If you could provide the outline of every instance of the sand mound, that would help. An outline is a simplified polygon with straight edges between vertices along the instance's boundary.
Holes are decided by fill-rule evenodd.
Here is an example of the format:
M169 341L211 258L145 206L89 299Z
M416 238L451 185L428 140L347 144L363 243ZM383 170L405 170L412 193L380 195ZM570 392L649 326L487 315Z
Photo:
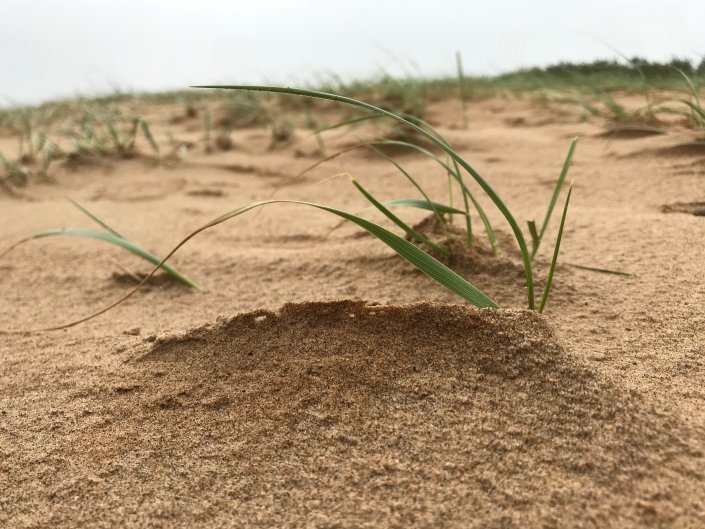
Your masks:
M246 527L652 527L693 513L691 492L679 479L688 469L681 462L688 447L638 398L603 380L562 351L544 317L525 311L495 311L426 303L401 306L367 305L360 301L288 304L277 313L258 310L147 343L125 367L118 386L83 392L113 392L91 430L63 441L64 459L53 455L51 474L32 468L26 479L32 484L41 479L48 493L32 506L41 518L51 511L54 526L107 523L118 514L125 526L188 527L196 525Z

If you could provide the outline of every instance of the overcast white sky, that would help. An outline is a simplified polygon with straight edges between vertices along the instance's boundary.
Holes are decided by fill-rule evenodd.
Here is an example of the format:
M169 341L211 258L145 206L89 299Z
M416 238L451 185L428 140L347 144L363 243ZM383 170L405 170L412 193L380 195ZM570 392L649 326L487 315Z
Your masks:
M217 82L299 82L312 80L316 73L334 72L345 78L371 76L383 69L400 74L406 68L424 75L447 74L454 72L454 53L461 50L467 74L494 74L525 66L544 65L564 60L580 61L617 56L610 46L625 54L665 60L675 55L697 59L705 52L705 0L530 0L464 1L311 0L0 0L0 104L37 102L55 97L106 92L115 89L154 90Z

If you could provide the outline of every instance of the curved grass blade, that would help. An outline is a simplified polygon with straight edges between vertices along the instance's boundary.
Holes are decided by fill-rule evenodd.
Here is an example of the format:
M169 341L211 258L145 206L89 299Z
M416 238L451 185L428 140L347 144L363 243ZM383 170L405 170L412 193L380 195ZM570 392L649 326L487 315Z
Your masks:
M572 192L572 184L571 182L567 195L563 211L552 260L545 286L543 294L538 311L541 314L544 310L548 299L552 284L552 281L559 253L563 232L567 214L570 199Z
M365 109L401 123L417 132L442 149L466 171L468 172L498 208L509 224L518 243L522 256L527 292L528 309L535 309L534 286L532 264L529 251L522 231L513 215L490 184L454 150L443 141L421 127L394 113L364 102L349 97L312 90L281 87L254 85L201 85L194 88L223 89L283 93L333 101Z
M416 240L420 243L426 245L430 248L448 257L450 254L447 250L435 244L420 233L409 226L390 211L383 204L378 201L368 192L364 188L359 182L352 180L353 185L361 192L370 203L394 223L407 233L408 236Z
M532 232L532 238L534 241L531 255L531 259L533 260L537 252L551 216L569 169L571 165L578 140L578 138L574 138L571 142L569 149L551 198L548 207L540 230L536 237Z
M34 234L27 238L20 241L1 254L0 258L7 254L10 250L16 247L20 244L33 240L56 236L71 236L89 238L100 240L122 247L137 256L157 266L154 272L160 268L177 280L192 288L199 288L196 284L177 270L170 266L160 262L160 259L141 247L122 237L114 234L95 230L75 228L61 228L42 231Z

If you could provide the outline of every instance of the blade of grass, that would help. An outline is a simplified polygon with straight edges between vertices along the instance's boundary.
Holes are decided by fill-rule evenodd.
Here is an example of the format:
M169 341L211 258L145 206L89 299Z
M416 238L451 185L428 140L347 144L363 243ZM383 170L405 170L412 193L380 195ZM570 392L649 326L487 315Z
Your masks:
M626 277L632 277L633 274L625 272L607 269L576 264L570 263L565 263L566 266L568 266L579 269L594 272L615 275Z
M421 199L397 199L395 200L382 202L382 204L389 207L393 207L397 206L402 207L410 207L432 211L436 211L442 214L459 215L466 215L465 211L452 207L452 206L436 202L431 202Z
M196 284L184 275L172 267L161 262L159 258L132 242L122 237L113 234L95 230L75 228L62 228L40 231L20 241L9 248L0 255L1 259L11 250L28 241L56 236L71 236L95 239L100 240L122 247L137 256L153 264L162 269L177 280L192 288L199 288Z
M538 233L532 248L531 256L531 260L533 260L539 248L543 236L547 227L557 200L562 188L565 179L572 162L578 139L574 138L571 142L569 149L551 198L543 221L541 229ZM534 238L533 233L531 238Z
M536 226L535 221L532 220L527 222L528 226L530 235L532 239L532 243L535 247L539 241L539 237Z
M383 116L373 114L347 119L334 124L316 130L317 133L321 133L362 122L375 119L379 119Z
M160 151L159 146L156 141L152 133L148 123L144 118L140 117L139 116L138 120L144 135L148 141L155 154L159 157Z
M468 172L498 208L509 224L520 248L522 256L527 293L527 300L528 308L533 310L535 306L533 272L530 254L522 231L513 215L490 184L467 162L454 150L443 141L421 127L394 113L364 102L349 97L312 90L281 87L250 85L228 85L224 86L208 85L194 86L194 88L201 88L255 91L277 93L284 93L333 101L365 109L401 123L417 132L442 149L466 171Z
M70 203L95 222L102 227L107 231L119 238L125 239L125 237L117 231L96 216L80 204L69 197L65 197Z
M552 260L541 301L539 307L538 312L541 313L544 311L550 292L554 273L558 257L564 228L570 199L572 192L572 182L569 187L563 211Z

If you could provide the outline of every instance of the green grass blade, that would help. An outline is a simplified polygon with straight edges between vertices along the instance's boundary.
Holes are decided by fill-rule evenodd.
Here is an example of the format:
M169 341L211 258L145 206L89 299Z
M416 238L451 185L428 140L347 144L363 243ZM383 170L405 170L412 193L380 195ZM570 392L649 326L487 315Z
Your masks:
M571 165L578 140L576 137L571 142L568 153L565 160L551 198L543 221L542 226L534 243L531 254L531 259L533 260L539 248L542 238L549 223L551 216L569 169Z
M454 293L478 307L483 308L499 308L496 303L473 285L436 259L405 239L374 223L355 215L330 207L308 202L288 200L269 200L251 204L228 212L208 223L182 241L170 254L167 258L192 237L204 230L219 224L253 209L269 204L280 203L300 204L330 212L346 220L353 222L386 244L404 259L425 274Z
M406 232L408 236L429 247L445 256L450 256L449 252L445 249L440 247L412 228L405 223L395 215L381 203L378 201L368 192L364 188L360 183L354 180L351 182L363 195L376 208L399 227Z
M498 208L509 224L516 239L522 256L527 292L527 302L529 310L535 308L534 286L532 264L528 247L522 231L513 215L490 184L467 162L454 150L443 141L421 127L394 113L364 102L349 97L312 90L281 87L250 85L228 85L224 86L204 85L196 88L243 90L278 93L284 93L332 101L365 109L401 123L417 132L442 149L466 171L468 172Z
M65 197L70 203L95 222L109 232L117 237L125 239L125 237L103 221L96 216L80 204L69 197Z
M532 239L532 243L535 247L539 241L539 237L535 222L535 221L532 220L527 222L529 230L530 235Z
M100 231L76 228L61 228L59 229L45 230L32 235L29 239L38 239L56 236L72 236L96 239L122 247L137 256L155 265L157 265L174 278L192 288L199 288L196 284L171 266L161 263L160 259L132 242L120 236Z
M473 194L468 191L467 195L472 202L480 217L486 232L491 248L492 253L495 257L498 253L497 248L496 237L494 231L488 218L482 207Z
M446 166L449 175L459 183L461 189L465 213L466 231L466 242L469 250L473 245L473 235L472 218L470 210L470 203L468 198L471 194L465 185L460 172L457 162L453 161L453 170L451 170Z
M432 202L422 199L397 199L395 200L382 202L383 205L389 207L409 207L431 211L435 211L442 214L457 215L466 215L465 211L452 207L452 206L436 202Z
M570 184L563 211L552 260L548 276L547 277L545 286L538 312L541 313L544 311L552 285L552 281L558 257L564 228L570 199L572 192L572 184Z
M155 139L147 122L144 118L140 117L139 122L144 135L148 141L155 154L159 157L160 151L159 146Z

